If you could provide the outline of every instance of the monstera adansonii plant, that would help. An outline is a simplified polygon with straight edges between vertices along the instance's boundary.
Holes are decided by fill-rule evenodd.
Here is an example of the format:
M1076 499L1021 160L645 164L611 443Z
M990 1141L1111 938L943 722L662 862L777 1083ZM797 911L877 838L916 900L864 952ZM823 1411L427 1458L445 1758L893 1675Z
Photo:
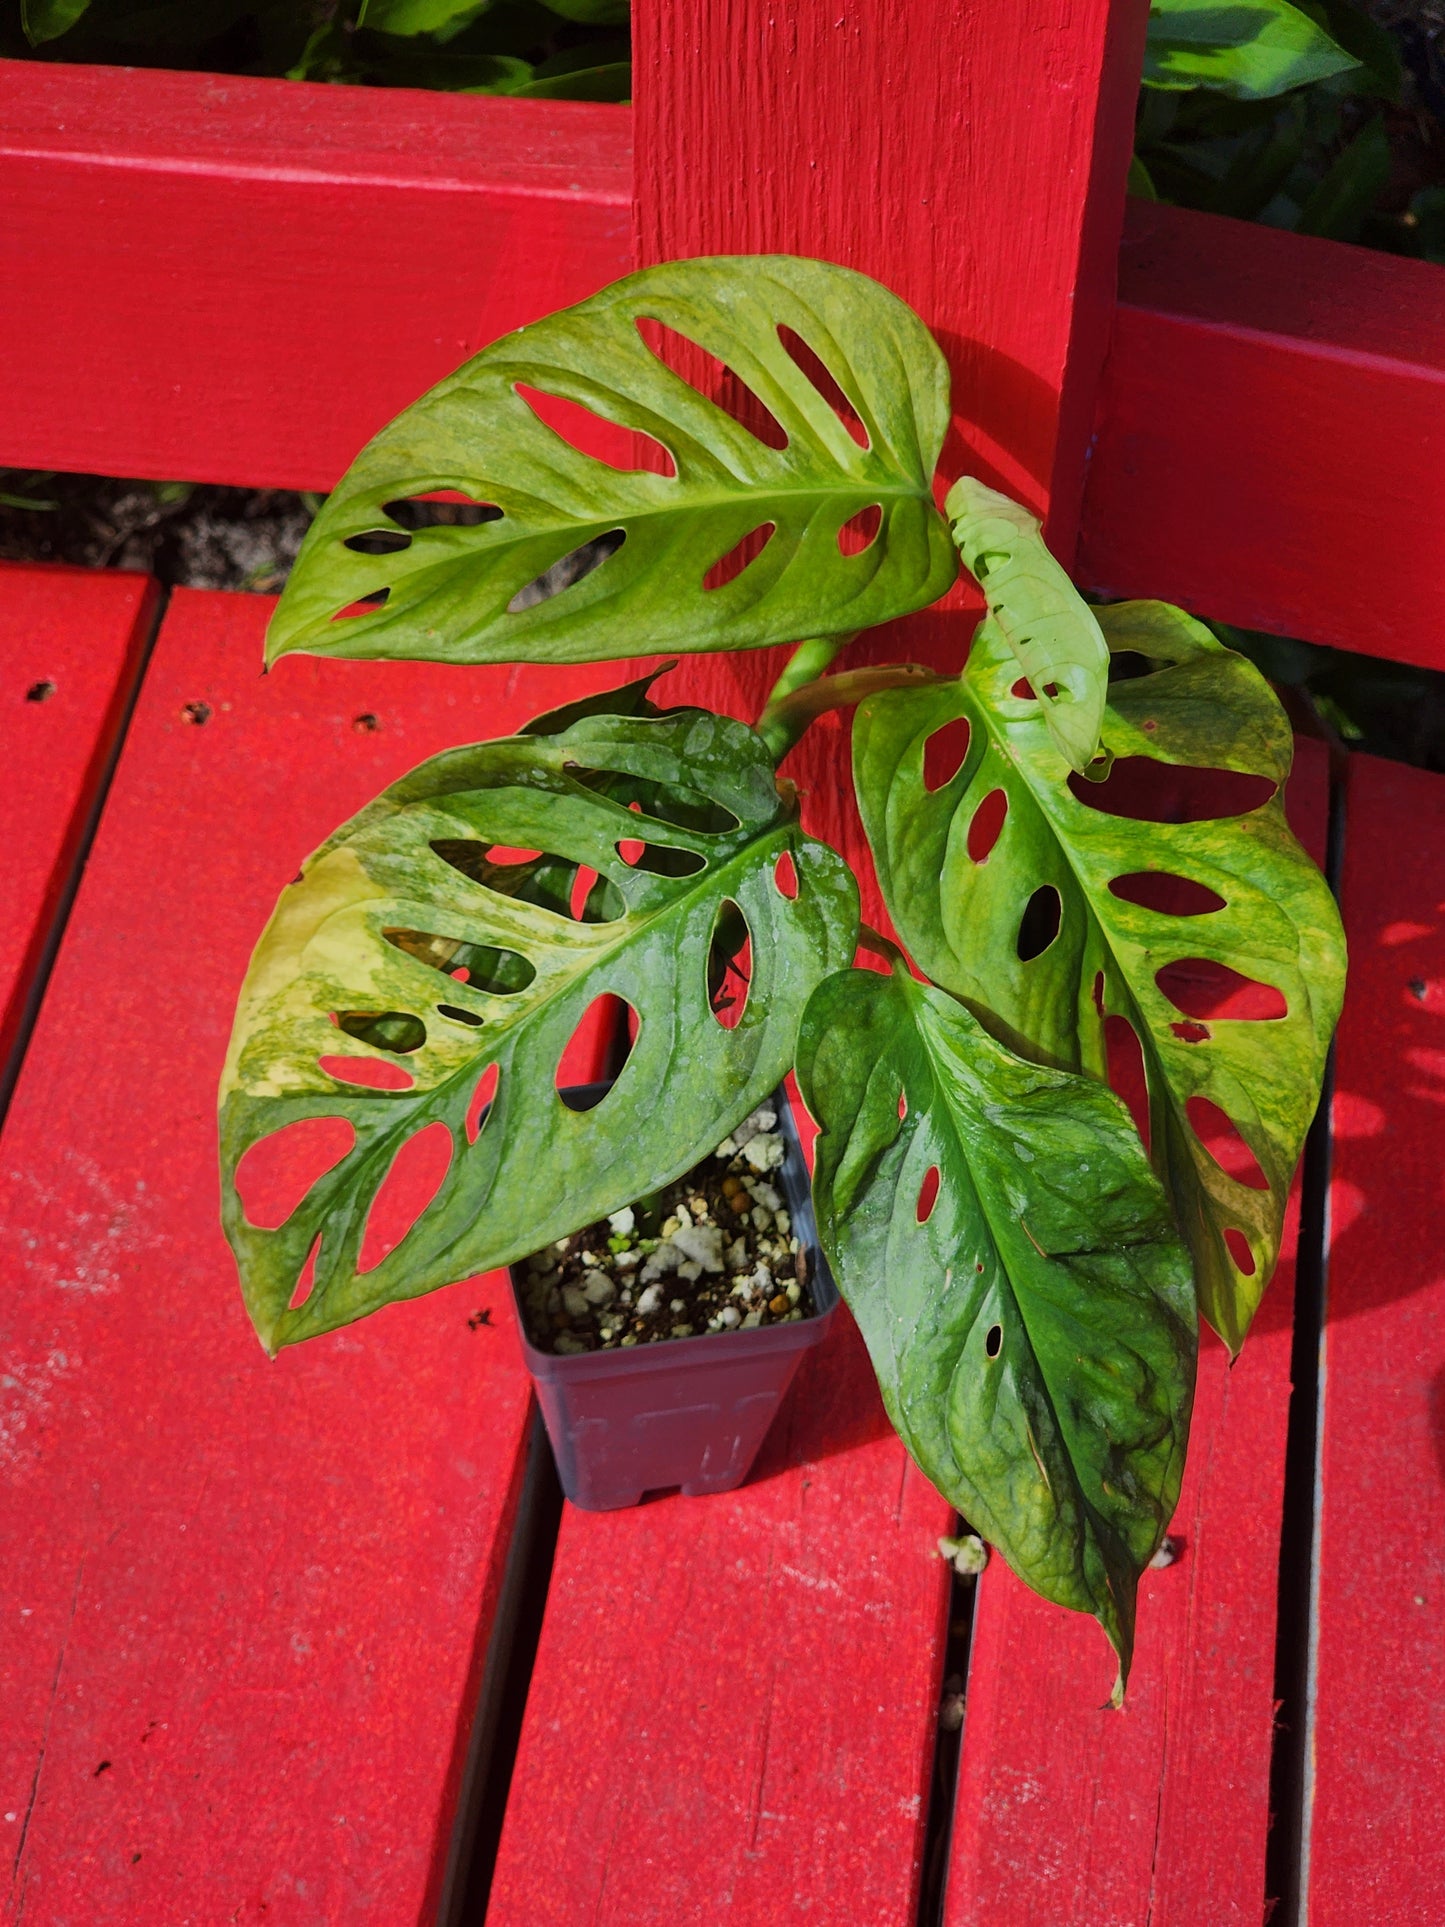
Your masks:
M857 272L792 257L690 260L647 270L491 345L375 437L321 510L271 624L266 652L500 664L798 645L755 723L656 701L650 676L424 762L339 829L282 893L243 986L220 1098L225 1218L251 1316L268 1351L520 1257L683 1174L794 1069L818 1130L814 1191L822 1241L867 1344L889 1414L920 1468L1037 1592L1098 1617L1128 1674L1138 1576L1160 1544L1181 1486L1201 1314L1237 1352L1276 1259L1289 1186L1317 1097L1344 981L1343 935L1328 888L1284 820L1292 733L1256 669L1181 610L1153 601L1087 606L1022 508L967 476L936 506L934 480L949 416L949 371L928 330L905 304ZM896 942L859 926L859 891L844 859L801 827L795 788L775 770L815 717L852 708L853 784ZM829 666L857 631L932 604L955 583L961 555L988 608L958 672ZM348 1147L279 1226L247 1221L235 1174L253 1146L323 1118L349 1127ZM359 1264L371 1204L402 1148L439 1125L451 1140L446 1178L412 1228L378 1264ZM605 994L630 1005L636 1038L610 1094L584 1112L558 1096L557 1064L584 1015ZM1132 1033L1141 1125L1109 1086L1110 1046ZM718 1021L718 983L745 952L751 974L740 1019ZM582 450L572 423L611 424L622 455L608 462Z

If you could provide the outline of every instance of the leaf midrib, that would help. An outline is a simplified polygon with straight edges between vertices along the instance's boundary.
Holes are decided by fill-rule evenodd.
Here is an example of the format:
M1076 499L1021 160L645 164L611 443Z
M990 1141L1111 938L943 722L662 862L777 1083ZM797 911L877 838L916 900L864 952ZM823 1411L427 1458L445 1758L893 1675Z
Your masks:
M1119 1536L1097 1510L1086 1491L1078 1471L1068 1429L1062 1423L1050 1378L1043 1364L1027 1313L1017 1291L1004 1258L1004 1247L965 1146L954 1125L953 1109L945 1102L943 1106L950 1130L992 1243L1004 1287L1022 1325L1058 1439L1065 1443L1065 1454L1077 1498L1100 1545L1106 1535L1118 1542ZM930 1038L930 1026L915 1017L914 1027L922 1041L937 1088L947 1089L940 1076L941 1060ZM1094 1598L1081 1558L1079 1569L1084 1590ZM1124 1546L1126 1561L1133 1557ZM1052 1261L1043 1253L1045 1263Z

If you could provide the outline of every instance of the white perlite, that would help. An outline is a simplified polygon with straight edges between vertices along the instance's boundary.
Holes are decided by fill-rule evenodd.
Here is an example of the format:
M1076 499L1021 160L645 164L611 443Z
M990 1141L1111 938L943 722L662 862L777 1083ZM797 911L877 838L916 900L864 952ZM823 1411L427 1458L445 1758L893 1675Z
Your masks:
M752 1137L742 1148L744 1159L759 1173L781 1166L784 1155L784 1145L780 1134L762 1132Z
M723 1268L722 1250L724 1235L721 1229L714 1225L699 1225L680 1228L671 1241L688 1261L709 1272L721 1272Z
M988 1550L981 1538L973 1534L964 1534L958 1538L940 1537L937 1543L940 1556L948 1560L962 1577L976 1577L983 1572L988 1562Z
M581 1288L587 1302L595 1307L609 1304L616 1295L616 1287L613 1281L599 1270L591 1270L584 1276Z
M676 1269L682 1261L682 1253L676 1244L669 1239L660 1244L648 1257L641 1273L642 1282L646 1284Z

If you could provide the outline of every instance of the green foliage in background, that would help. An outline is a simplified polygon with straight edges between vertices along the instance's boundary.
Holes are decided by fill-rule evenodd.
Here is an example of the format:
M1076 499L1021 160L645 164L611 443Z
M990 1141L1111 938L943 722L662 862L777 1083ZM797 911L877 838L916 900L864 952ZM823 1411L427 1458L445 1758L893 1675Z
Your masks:
M1445 262L1445 7L1432 0L1154 0L1150 14L1131 189L1187 206ZM407 86L539 98L621 101L631 90L628 0L261 0L0 0L0 54L276 75L327 82Z
M620 101L629 97L631 82L627 0L261 0L170 0L22 0L9 21L0 20L0 52L13 56L29 52L66 60L248 73L324 82L402 86L524 97Z
M1154 0L1131 183L1134 191L1206 211L1445 262L1445 11L1385 1L1367 8L1350 0Z

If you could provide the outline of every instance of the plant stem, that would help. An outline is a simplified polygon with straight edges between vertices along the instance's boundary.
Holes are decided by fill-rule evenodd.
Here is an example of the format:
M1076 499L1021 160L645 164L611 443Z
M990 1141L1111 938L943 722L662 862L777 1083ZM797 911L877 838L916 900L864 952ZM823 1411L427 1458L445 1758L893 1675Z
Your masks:
M829 710L852 706L881 690L943 680L936 673L918 665L894 664L863 667L833 676L820 676L796 682L780 695L785 679L799 658L794 656L754 727L767 743L777 765L817 717Z
M777 709L794 691L823 674L856 632L808 639L798 643L770 692L754 726L774 750L775 763L791 746L796 737L775 745L773 725Z

